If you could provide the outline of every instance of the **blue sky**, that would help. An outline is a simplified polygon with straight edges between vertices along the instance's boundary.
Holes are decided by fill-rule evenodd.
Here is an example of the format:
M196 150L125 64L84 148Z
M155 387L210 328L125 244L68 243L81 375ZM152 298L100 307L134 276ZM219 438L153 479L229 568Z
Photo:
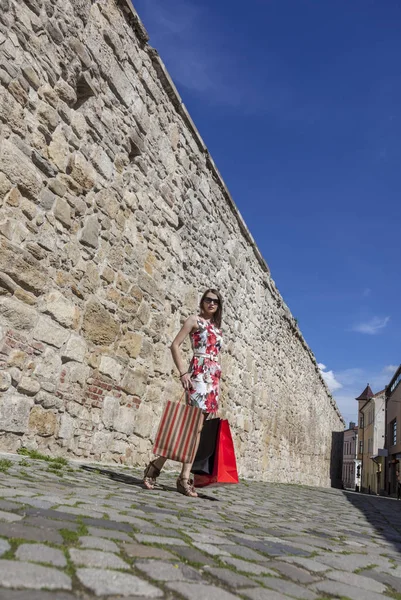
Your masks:
M134 4L150 34L150 44L158 49L254 238L271 269L273 279L298 322L326 377L346 422L356 418L356 397L369 381L374 393L384 387L401 361L401 323L400 312L401 284L401 3L395 0L249 0L245 3L234 0L134 0Z

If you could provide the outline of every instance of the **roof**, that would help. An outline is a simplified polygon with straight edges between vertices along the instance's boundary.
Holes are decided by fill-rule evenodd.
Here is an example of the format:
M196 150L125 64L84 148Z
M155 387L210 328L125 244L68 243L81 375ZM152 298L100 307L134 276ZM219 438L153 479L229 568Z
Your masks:
M362 400L366 401L373 397L374 395L371 388L370 387L369 382L366 387L360 395L360 396L355 399L358 400Z

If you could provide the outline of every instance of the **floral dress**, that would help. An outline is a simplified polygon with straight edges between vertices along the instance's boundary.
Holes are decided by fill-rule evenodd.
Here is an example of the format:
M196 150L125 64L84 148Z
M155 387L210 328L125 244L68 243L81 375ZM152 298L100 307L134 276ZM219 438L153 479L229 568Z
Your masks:
M199 316L197 322L198 326L197 330L191 333L191 342L194 355L191 361L188 372L191 379L191 388L189 392L190 403L208 413L214 413L218 410L219 392L219 388L221 373L221 368L218 361L218 357L222 344L222 332L215 324Z

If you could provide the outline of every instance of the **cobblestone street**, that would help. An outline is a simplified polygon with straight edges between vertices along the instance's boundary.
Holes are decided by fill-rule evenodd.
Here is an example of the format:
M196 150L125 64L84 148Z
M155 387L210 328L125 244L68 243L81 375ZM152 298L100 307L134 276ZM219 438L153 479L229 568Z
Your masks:
M237 486L206 489L199 499L186 498L176 493L173 473L162 476L158 490L149 493L140 486L140 471L121 467L82 467L77 463L39 460L26 456L3 455L1 459L0 520L0 600L71 600L75 598L176 598L218 600L241 598L253 600L274 600L282 598L318 599L334 597L369 600L401 597L401 504L394 500L333 490L290 485L244 482Z

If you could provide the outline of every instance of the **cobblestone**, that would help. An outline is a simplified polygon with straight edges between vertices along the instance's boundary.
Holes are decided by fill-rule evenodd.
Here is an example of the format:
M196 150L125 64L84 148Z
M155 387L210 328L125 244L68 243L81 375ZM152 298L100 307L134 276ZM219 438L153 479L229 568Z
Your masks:
M18 547L15 555L19 560L31 562L46 563L55 566L64 567L68 564L62 551L42 544L23 544Z
M116 543L111 540L106 539L92 536L84 536L79 538L80 547L111 552L119 552L119 548Z
M76 565L91 567L109 568L116 569L129 569L129 565L120 558L114 554L109 552L104 552L96 550L81 550L73 548L69 551L72 562Z
M40 589L42 588L51 589L71 590L72 586L70 577L58 570L51 568L24 562L20 562L8 560L0 560L0 587L11 588L17 588Z
M22 492L23 478L16 463L11 474L4 474L0 483L0 510L20 518L14 522L0 521L0 584L0 600L69 600L79 597L86 600L105 595L110 600L157 598L175 600L179 597L194 600L231 600L238 597L254 600L275 600L293 598L312 600L341 596L356 600L387 600L391 592L401 592L401 557L400 552L401 504L391 499L372 497L334 490L252 482L251 487L246 484L208 490L205 498L189 499L177 494L174 488L174 477L167 473L160 477L160 486L150 492L135 484L128 485L123 477L128 470L115 468L115 478L111 479L94 470L76 470L72 479L58 478L50 483L46 478L46 463L33 461L25 494L19 494L17 503L10 499L16 491ZM141 471L130 470L132 482L138 481ZM48 502L58 500L51 508L43 508L42 497ZM102 514L102 518L90 518L87 511ZM71 557L67 572L65 555ZM78 510L65 512L69 505Z
M104 595L119 594L125 596L131 594L136 596L141 595L150 598L157 598L163 596L163 592L154 586L143 580L133 575L116 571L102 570L90 568L77 569L77 576L83 585L90 589L98 596Z

